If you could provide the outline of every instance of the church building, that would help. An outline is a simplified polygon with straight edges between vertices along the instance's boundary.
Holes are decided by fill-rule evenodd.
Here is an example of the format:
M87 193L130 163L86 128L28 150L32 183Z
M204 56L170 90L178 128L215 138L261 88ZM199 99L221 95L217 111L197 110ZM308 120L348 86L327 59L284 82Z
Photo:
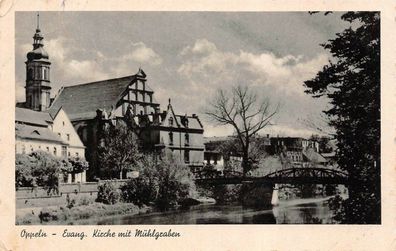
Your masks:
M106 123L111 123L121 119L128 119L134 122L134 130L139 132L138 135L142 142L143 150L159 153L168 149L183 162L190 166L193 170L203 166L203 154L204 150L203 137L203 127L197 115L176 115L169 100L167 110L160 112L160 104L154 100L154 91L148 86L145 72L141 68L137 73L129 76L63 87L55 98L49 110L51 115L61 107L67 113L73 125L87 149L85 157L90 164L89 179L101 176L101 166L98 160L98 148L100 140L101 131Z
M159 103L155 101L154 92L148 84L145 72L141 69L134 75L62 87L54 99L50 98L51 87L50 82L50 63L48 55L43 46L41 33L38 26L34 37L33 50L27 54L26 71L26 102L17 104L18 107L22 107L36 113L45 114L40 122L44 124L43 120L47 121L48 136L45 140L55 143L54 139L57 139L57 149L60 148L69 155L84 156L89 163L89 168L87 172L87 180L93 180L101 176L101 165L98 159L98 147L101 141L102 131L107 123L114 123L119 119L133 121L133 130L137 131L144 151L162 153L168 150L194 170L202 167L204 161L203 126L197 115L180 115L176 114L170 100L166 110L161 111ZM50 145L50 150L55 153L54 146ZM17 114L23 109L17 108Z

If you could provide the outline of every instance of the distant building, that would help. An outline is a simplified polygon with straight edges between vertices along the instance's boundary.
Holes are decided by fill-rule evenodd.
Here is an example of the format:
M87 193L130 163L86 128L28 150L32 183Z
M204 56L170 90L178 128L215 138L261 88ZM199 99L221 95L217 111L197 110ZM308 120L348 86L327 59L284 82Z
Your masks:
M229 156L224 156L222 149L227 142L235 140L235 137L227 136L229 137L208 137L204 139L205 143L204 142L205 147L204 156L204 166L207 168L214 169L219 171L223 170L227 163L230 159L241 160L241 155L237 152L230 152Z
M147 126L146 124L146 129L149 133L150 137L143 137L143 142L154 147L155 151L163 151L166 149L170 149L172 153L189 166L193 171L203 167L204 160L203 125L196 114L192 114L191 116L183 115L176 115L169 100L167 110L160 114L154 115L154 120Z
M211 137L205 138L205 143L204 162L205 166L213 168L217 170L223 170L229 161L233 161L242 162L242 154L238 146L238 142L229 146L228 152L225 157L222 150L227 143L237 141L236 136L229 136L227 137ZM266 136L262 136L256 137L253 140L258 151L265 153L267 152L271 142L268 133Z
M291 164L298 165L310 165L314 163L322 165L326 164L328 161L319 154L319 143L315 140L307 139L299 137L271 137L271 143L270 154L285 154Z
M34 37L33 50L27 53L26 70L26 102L18 103L15 111L16 154L28 154L34 151L41 150L58 157L78 157L83 159L85 155L85 148L64 110L60 107L55 110L50 114L48 110L50 103L50 93L51 89L50 80L50 64L49 57L43 46L41 33L38 26ZM86 182L86 176L85 171L80 173L71 173L68 175L67 182Z
M271 137L267 134L266 136L259 136L254 139L256 150L260 153L272 155L281 155L286 162L296 166L306 166L314 164L323 165L328 164L328 160L319 153L319 145L317 141L298 137ZM217 170L222 170L230 160L235 161L242 161L242 155L237 146L239 144L237 143L229 145L229 142L238 140L234 137L228 136L230 137L217 137L205 138L205 145L204 160L205 166L212 167ZM225 157L221 149L228 144L229 146L228 152Z

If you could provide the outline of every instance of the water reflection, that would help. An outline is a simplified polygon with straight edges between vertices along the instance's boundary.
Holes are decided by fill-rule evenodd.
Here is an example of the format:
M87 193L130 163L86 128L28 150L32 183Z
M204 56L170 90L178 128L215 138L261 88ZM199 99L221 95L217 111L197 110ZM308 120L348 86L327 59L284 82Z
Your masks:
M263 210L248 208L244 208L238 205L200 205L194 206L189 209L185 209L173 210L165 212L155 212L138 215L115 217L102 220L92 224L138 225L153 224L157 225L166 224L326 224L335 223L332 219L332 213L327 204L326 199L299 199L288 201L280 201L279 206L275 207L271 209Z

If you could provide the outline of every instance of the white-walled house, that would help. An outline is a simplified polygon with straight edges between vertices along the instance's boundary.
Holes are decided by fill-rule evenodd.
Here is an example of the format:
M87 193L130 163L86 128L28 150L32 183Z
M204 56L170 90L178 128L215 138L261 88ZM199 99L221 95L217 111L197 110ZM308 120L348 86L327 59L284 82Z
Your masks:
M32 109L19 108L17 106L15 116L15 146L16 154L29 154L32 152L41 150L60 158L77 157L84 159L85 152L85 148L65 112L60 108L53 118L48 112L33 111ZM86 171L79 173L69 173L67 179L67 183L82 183L86 181Z
M85 151L85 147L82 142L79 136L75 130L69 118L62 108L60 108L57 113L53 115L54 119L53 120L53 132L57 134L62 140L68 144L67 157L84 157Z

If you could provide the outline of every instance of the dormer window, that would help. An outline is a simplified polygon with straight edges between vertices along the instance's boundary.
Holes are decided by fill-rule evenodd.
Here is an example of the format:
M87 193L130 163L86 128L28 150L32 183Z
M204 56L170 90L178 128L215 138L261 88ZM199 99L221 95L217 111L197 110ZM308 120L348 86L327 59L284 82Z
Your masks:
M168 121L169 125L169 126L173 126L173 119L171 116Z
M188 119L186 114L185 116L181 116L181 122L187 129L188 127Z

